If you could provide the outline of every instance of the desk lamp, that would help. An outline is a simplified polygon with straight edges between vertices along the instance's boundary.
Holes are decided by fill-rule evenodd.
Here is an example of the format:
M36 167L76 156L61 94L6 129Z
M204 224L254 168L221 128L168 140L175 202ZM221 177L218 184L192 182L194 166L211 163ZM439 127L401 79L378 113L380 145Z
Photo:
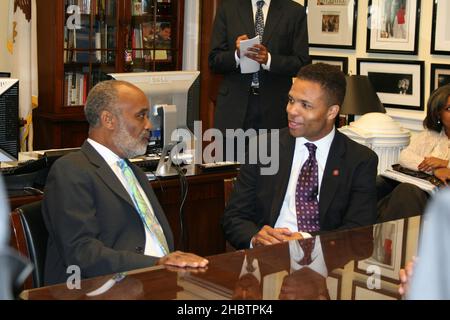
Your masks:
M347 87L344 101L340 109L340 114L347 115L347 123L354 121L354 115L361 115L372 112L386 113L385 109L367 76L359 75L350 75L346 77Z

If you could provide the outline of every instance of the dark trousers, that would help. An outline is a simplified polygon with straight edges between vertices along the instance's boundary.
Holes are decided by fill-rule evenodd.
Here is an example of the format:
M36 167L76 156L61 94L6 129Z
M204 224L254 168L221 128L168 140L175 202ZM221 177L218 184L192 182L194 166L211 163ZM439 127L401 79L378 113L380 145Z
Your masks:
M260 98L260 94L253 94L257 91L251 89L249 92L249 96L246 114L245 117L242 129L246 131L249 129L253 129L257 131L262 128L261 127ZM238 139L235 137L225 137L223 144L224 156L224 160L229 161L238 161L243 160L238 158L238 153L242 153L242 149L238 149ZM234 157L225 157L227 149L226 145L228 141L233 141L234 149ZM245 148L244 152L247 158L249 142L250 138L245 138Z
M378 201L377 206L378 216L377 221L378 223L410 217L423 214L429 197L427 193L416 186L408 183L399 183L391 192ZM378 178L377 180L377 188L378 186Z
M252 93L256 90L250 90L246 114L244 121L243 129L245 130L252 129L259 130L257 129L262 129L261 126L261 118L260 103L261 99L259 94L254 94Z

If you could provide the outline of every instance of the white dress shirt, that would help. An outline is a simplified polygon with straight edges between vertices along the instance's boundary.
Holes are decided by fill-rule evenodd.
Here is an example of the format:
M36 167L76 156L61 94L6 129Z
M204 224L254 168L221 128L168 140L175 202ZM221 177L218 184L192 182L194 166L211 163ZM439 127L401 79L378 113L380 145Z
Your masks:
M302 137L296 139L294 155L288 186L279 216L275 224L275 228L287 228L293 232L301 232L304 237L310 237L308 233L302 233L300 229L298 231L295 195L298 177L303 165L309 156L309 151L304 144L309 142L315 144L317 148L316 151L316 157L318 165L318 181L319 193L317 197L319 202L321 184L326 163L331 145L335 135L335 130L334 127L328 135L317 141L311 142Z
M265 2L262 8L264 19L264 25L266 24L269 8L271 0L264 0ZM271 55L269 51L268 54L268 60L266 64L261 65L264 70L270 71L271 59ZM252 0L253 18L255 23L255 21L257 8L257 1L260 1L258 0ZM235 54L236 66L238 67L240 63L240 58L237 53L236 49Z
M87 140L93 147L102 157L110 167L132 199L132 194L125 177L122 171L118 165L118 161L122 159L109 149L106 147L93 140L88 138ZM158 244L159 242L157 238L151 233L149 231L142 221L144 227L146 240L144 254L149 256L160 257L165 256ZM153 209L145 193L139 183L137 183L137 187L148 207L154 215Z

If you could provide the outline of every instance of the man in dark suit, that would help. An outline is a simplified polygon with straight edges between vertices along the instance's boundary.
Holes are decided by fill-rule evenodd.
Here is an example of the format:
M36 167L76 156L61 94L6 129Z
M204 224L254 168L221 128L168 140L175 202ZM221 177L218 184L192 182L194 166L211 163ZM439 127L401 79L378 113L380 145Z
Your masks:
M209 65L213 72L225 75L218 93L215 115L215 127L221 130L242 128L246 130L252 128L257 130L263 128L269 129L285 127L287 121L284 109L287 102L287 94L292 83L292 79L303 65L308 64L310 60L308 46L307 19L303 6L291 0L223 0L216 14L211 42L211 50L209 56ZM255 37L256 34L260 36L261 42L250 49L246 56L256 61L262 66L256 76L252 74L242 74L240 68L240 41ZM262 5L260 13L258 15L259 5ZM262 22L258 29L258 21Z
M273 175L261 175L261 169L265 166L260 163L243 165L238 179L222 220L222 226L227 240L236 248L246 248L250 246L267 245L281 242L294 238L301 238L301 232L312 233L356 227L375 223L376 215L376 190L375 183L378 159L373 151L349 139L334 128L334 123L345 95L346 85L344 74L335 67L324 64L315 64L302 67L289 93L289 101L287 105L288 123L289 127L281 130L279 134L279 171ZM260 135L259 139L268 138Z
M106 81L96 85L89 94L85 108L85 115L90 126L88 139L82 146L80 151L72 153L56 161L52 167L48 177L44 194L43 209L44 220L49 233L45 271L45 281L47 285L66 281L71 274L66 273L68 267L74 265L80 268L82 278L86 278L119 272L161 264L182 267L203 267L209 262L205 259L190 253L174 252L173 236L169 224L145 174L127 159L144 154L147 147L151 125L148 117L149 103L144 93L132 84L120 81Z

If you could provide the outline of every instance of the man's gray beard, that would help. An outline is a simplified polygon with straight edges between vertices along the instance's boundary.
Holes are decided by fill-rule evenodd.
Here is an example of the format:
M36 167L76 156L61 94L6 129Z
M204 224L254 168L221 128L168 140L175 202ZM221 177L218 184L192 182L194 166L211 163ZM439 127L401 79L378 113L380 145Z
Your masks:
M116 146L119 150L121 150L128 159L143 155L146 153L147 147L147 143L141 141L141 139L137 140L130 135L123 124L122 120L119 120L119 128L113 139Z

